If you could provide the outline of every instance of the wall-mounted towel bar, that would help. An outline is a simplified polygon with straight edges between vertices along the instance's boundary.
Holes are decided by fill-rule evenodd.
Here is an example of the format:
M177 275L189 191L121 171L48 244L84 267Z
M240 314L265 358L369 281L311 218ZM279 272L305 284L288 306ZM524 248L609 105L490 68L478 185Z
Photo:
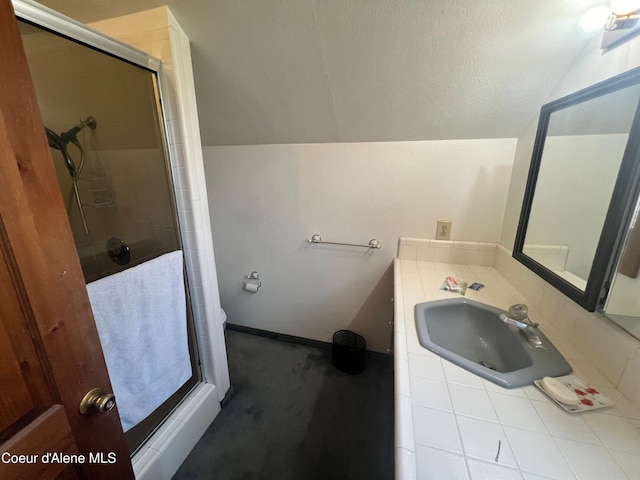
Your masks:
M347 246L360 247L374 249L380 249L381 245L377 239L371 239L367 245L363 244L353 244L349 243L337 242L323 241L321 236L316 233L311 238L307 240L308 243L313 244L327 244Z

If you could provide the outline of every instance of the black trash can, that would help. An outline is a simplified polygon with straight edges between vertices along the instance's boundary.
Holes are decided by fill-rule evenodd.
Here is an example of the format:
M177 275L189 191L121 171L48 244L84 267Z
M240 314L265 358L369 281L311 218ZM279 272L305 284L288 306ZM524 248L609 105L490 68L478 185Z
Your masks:
M365 369L366 363L366 341L363 337L349 330L340 330L335 332L333 336L332 353L332 362L335 367L344 372L353 375L361 373Z

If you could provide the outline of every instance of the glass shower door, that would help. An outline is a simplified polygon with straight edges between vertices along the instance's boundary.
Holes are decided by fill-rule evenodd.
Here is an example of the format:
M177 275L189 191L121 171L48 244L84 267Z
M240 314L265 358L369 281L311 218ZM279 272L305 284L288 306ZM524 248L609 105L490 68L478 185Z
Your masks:
M59 182L86 282L92 282L142 264L170 252L182 249L174 199L155 73L20 20L22 37L54 161ZM198 381L199 371L189 296L186 287L188 340L192 369L192 377L146 419L126 432L132 453Z

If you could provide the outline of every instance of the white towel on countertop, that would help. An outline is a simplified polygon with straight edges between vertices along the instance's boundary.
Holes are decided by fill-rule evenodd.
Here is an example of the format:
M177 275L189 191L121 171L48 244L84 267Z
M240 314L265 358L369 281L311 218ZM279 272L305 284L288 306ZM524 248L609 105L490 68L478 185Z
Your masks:
M183 385L192 375L187 336L186 303L183 269L183 256L181 251L175 251L88 284L87 288L123 427L127 431L145 418Z

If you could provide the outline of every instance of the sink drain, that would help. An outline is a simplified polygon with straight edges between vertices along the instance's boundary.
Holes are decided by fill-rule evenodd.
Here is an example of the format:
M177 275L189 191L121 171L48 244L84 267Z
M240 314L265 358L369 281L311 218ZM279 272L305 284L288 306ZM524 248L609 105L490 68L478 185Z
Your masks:
M483 366L492 370L496 370L495 366L491 363L486 361L480 361L479 364Z

